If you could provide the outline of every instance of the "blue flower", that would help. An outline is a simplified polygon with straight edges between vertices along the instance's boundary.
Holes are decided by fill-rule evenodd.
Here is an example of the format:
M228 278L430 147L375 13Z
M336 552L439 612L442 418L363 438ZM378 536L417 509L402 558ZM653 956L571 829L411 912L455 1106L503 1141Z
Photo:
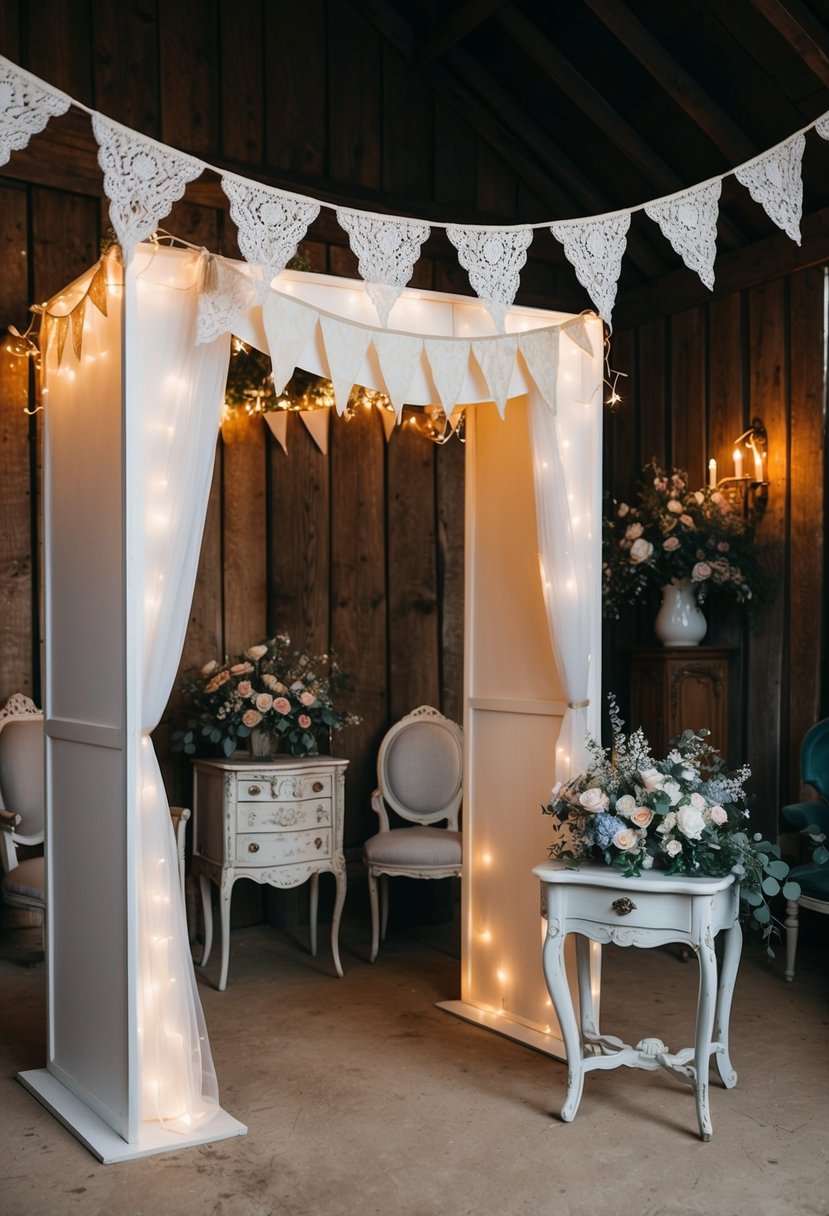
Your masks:
M592 834L595 845L602 849L608 849L617 831L628 826L625 821L617 816L606 813L597 813L592 820Z

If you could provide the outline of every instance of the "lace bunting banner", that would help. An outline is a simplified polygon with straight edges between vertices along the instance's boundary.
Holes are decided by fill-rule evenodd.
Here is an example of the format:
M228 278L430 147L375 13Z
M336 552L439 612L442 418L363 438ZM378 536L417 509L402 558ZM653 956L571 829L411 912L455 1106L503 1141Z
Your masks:
M41 132L51 118L66 113L72 104L70 97L45 85L9 61L0 57L0 166L8 163L11 153L26 148L32 136Z
M410 279L422 245L431 232L429 226L423 223L399 219L388 219L338 207L336 213L339 224L348 233L350 247L359 260L359 271L382 325L386 327L392 307Z
M423 340L413 335L390 332L375 336L374 345L389 397L394 407L396 418L400 419L405 401L423 352Z
M367 348L372 337L372 330L352 325L320 313L319 319L324 340L329 371L329 377L332 381L337 412L339 416L345 412L350 394L355 382Z
M202 292L199 298L197 313L197 344L209 343L222 333L233 332L235 321L253 306L256 300L253 286L247 276L230 268L220 259L211 256L205 270L205 278Z
M99 164L104 173L104 187L110 202L109 214L127 265L135 245L151 236L177 200L183 196L187 183L199 177L205 168L201 162L157 143L94 112L92 116L93 131L99 146Z
M566 256L573 266L579 281L587 292L600 315L610 327L622 259L626 246L626 236L630 223L630 213L624 212L606 216L553 224L549 231L562 244Z
M533 238L533 230L529 228L464 228L449 225L446 229L447 236L457 251L460 264L468 273L470 283L477 295L485 304L499 331L503 332L506 312L513 302L520 283L520 272L526 261L528 248Z
M486 380L489 391L501 417L504 416L510 383L515 362L518 340L518 336L508 336L495 340L491 339L471 340L471 348Z
M518 336L518 345L529 372L539 391L553 412L557 410L557 380L559 360L560 330L525 331Z
M803 192L801 168L802 158L805 147L805 135L800 133L735 171L736 179L748 189L752 198L763 207L769 217L797 244L801 244L800 224Z
M282 271L293 256L309 225L319 215L320 205L313 201L301 198L230 175L223 175L221 181L222 188L230 202L230 215L237 227L237 237L240 250L248 262L263 269L266 280L259 285L260 295L266 291L272 279Z
M317 322L317 313L311 308L305 307L291 299L273 292L269 292L262 308L263 322L272 362L272 375L275 393L281 394L297 366L303 351L314 334Z
M659 225L663 235L688 268L696 272L705 286L712 290L714 286L718 211L722 182L718 179L710 183L695 187L682 193L646 205L644 209L647 216Z

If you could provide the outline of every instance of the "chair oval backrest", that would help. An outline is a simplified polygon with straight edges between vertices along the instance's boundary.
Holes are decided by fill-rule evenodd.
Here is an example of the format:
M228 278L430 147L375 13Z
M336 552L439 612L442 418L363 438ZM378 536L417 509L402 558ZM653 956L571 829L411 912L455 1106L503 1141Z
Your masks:
M34 842L43 838L44 816L44 743L43 722L41 717L32 717L22 720L8 720L0 730L0 793L6 809L20 815L21 821L14 834L16 838Z
M431 707L421 707L389 729L383 741L378 756L378 784L387 803L397 814L411 822L430 824L446 819L451 829L457 830L463 779L463 737L460 727Z
M801 746L801 778L803 782L814 787L823 798L829 801L829 719L825 719L813 725L804 737Z

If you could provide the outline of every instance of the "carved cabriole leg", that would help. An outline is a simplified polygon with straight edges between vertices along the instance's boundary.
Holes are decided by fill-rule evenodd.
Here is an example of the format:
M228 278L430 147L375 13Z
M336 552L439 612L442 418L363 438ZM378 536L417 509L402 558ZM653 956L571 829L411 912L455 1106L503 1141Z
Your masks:
M317 931L318 909L319 879L319 873L313 873L310 879L309 913L310 931L310 949L311 955L315 957L317 953Z
M371 914L372 934L370 958L371 963L375 961L379 950L379 912L378 901L377 878L369 868L368 881Z
M386 939L389 908L389 879L387 875L382 875L380 879L380 935L382 940Z
M213 920L211 891L209 878L202 872L199 876L199 882L204 924L204 944L200 966L205 966L211 953L213 936Z
M575 934L581 1032L585 1041L590 1037L598 1038L600 1034L597 1014L594 1006L592 976L592 959L591 942L581 934Z
M344 866L339 866L335 873L336 889L335 903L332 915L331 934L331 947L335 969L339 977L343 978L343 970L340 959L339 950L339 929L346 893L346 876Z
M694 899L693 918L694 943L697 951L700 971L694 1054L695 1079L694 1086L697 1114L701 1137L705 1141L711 1140L712 1128L709 1107L709 1086L708 1082L717 985L717 969L712 927L712 899Z
M723 1084L726 1088L733 1088L737 1082L737 1075L731 1063L729 1048L729 1031L731 1004L742 947L742 932L737 919L733 926L724 932L724 950L717 1002L716 1020L714 1034L715 1039L722 1044L722 1050L716 1054L716 1065Z
M786 956L785 979L790 982L793 980L795 971L795 962L798 938L799 924L799 903L795 900L787 900L785 925L786 929Z
M552 890L549 894L547 932L542 953L542 964L546 982L558 1020L565 1048L568 1070L568 1092L561 1110L561 1119L566 1122L573 1121L578 1109L582 1093L584 1076L581 1041L564 964L564 939L558 892Z
M233 883L233 879L225 873L222 877L219 899L220 909L221 944L221 964L218 991L225 991L229 962L230 932L230 908Z

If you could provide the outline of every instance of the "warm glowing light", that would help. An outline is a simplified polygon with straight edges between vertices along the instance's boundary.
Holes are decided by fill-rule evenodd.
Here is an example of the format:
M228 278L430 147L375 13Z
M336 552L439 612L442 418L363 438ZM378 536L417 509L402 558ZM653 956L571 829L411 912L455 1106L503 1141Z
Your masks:
M492 862L492 855L488 852L484 852L481 858L483 865L489 866Z

